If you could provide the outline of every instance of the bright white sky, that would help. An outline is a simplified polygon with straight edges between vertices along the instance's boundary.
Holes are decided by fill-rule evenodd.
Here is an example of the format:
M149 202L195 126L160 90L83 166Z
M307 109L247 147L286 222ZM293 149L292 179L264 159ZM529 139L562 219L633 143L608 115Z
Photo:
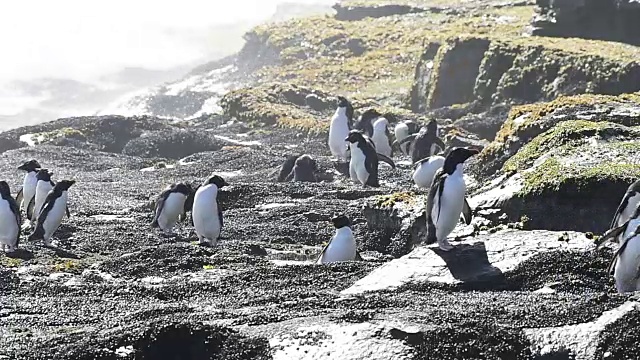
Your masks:
M46 76L91 81L108 72L116 71L125 66L141 66L154 69L163 69L191 62L205 56L210 49L200 36L192 38L188 34L197 34L212 25L267 18L275 11L276 5L284 0L114 0L104 1L82 0L11 0L2 2L0 17L0 83L12 79L30 79ZM332 0L293 0L300 3L332 3Z

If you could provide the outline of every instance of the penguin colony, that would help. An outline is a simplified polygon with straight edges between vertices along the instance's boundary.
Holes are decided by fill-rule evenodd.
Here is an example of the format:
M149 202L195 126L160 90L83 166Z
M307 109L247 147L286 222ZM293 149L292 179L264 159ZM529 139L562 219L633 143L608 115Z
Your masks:
M328 146L331 153L338 161L348 162L349 178L354 182L363 186L379 187L378 168L380 160L395 169L395 164L392 159L394 149L411 158L413 166L412 179L416 187L428 191L426 205L427 243L437 243L441 250L450 251L454 248L447 239L461 218L467 225L471 223L472 211L466 199L466 186L463 175L465 161L480 152L476 149L459 147L447 148L438 135L437 123L434 119L424 126L412 121L397 121L392 114L381 115L375 108L366 110L354 126L354 108L345 97L338 96L337 108L330 122ZM36 159L30 159L17 168L25 173L22 187L14 200L7 181L0 181L0 251L11 252L18 250L22 230L31 229L28 241L34 242L42 240L45 246L52 246L52 238L65 216L70 217L68 206L69 189L75 184L75 180L61 180L57 183L52 180L53 173L42 167ZM187 220L187 213L191 212L192 223L199 243L206 246L216 246L223 227L223 213L218 200L219 191L229 185L221 176L213 174L199 186L186 183L169 184L156 198L151 226L170 236L175 235L173 230L178 222ZM609 267L619 293L640 291L640 179L629 187L615 213L609 229L598 241L598 247L610 241L616 243L617 248ZM317 265L345 261L361 260L349 217L336 213L331 219L336 232L318 256ZM318 167L315 159L306 153L288 157L280 169L277 182L289 181L318 182ZM394 129L395 141L391 142L390 121L397 122Z

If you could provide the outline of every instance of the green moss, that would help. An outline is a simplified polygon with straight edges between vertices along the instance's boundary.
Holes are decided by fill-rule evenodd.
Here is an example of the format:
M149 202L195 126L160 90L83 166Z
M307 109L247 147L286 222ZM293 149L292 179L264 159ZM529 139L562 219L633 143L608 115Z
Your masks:
M416 198L416 192L398 192L388 195L380 195L375 198L376 206L381 208L392 207L398 202L413 203Z
M18 258L13 258L5 256L0 258L0 265L1 265L5 267L16 268L22 265L22 260Z
M72 128L67 127L47 132L32 135L32 138L36 144L42 144L47 143L55 139L60 137L69 138L74 138L80 140L87 140L85 135L82 131Z
M67 260L53 264L53 270L56 272L76 272L80 270L81 266L79 262L75 260Z

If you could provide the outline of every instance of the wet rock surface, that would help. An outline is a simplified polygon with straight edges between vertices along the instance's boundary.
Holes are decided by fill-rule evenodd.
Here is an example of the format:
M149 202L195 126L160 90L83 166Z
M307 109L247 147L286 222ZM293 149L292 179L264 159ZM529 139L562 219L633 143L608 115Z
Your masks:
M19 253L0 256L0 355L18 359L171 359L175 358L304 359L528 358L537 354L583 354L590 359L607 352L616 353L634 339L612 336L622 325L633 328L634 300L629 295L616 295L605 269L611 250L595 251L586 234L543 231L497 230L486 228L492 221L477 216L471 226L461 226L454 233L456 250L445 255L422 241L424 195L412 190L409 167L402 165L395 169L381 165L381 188L363 188L339 174L324 145L324 138L298 134L295 130L264 126L259 132L223 117L203 119L190 125L223 143L222 147L178 158L162 142L153 158L78 147L43 145L28 146L2 152L0 166L15 193L23 179L15 166L32 157L54 172L54 179L73 178L78 181L70 193L71 218L66 220L55 235L56 249L23 240ZM167 184L178 181L201 182L212 172L222 175L232 185L219 192L226 222L218 248L198 247L191 225L179 224L176 237L163 236L150 228L152 199ZM340 211L350 217L364 261L321 266L313 264L318 253L334 232L329 218ZM320 170L333 176L319 183L275 182L280 166L289 155L308 152L317 159ZM598 325L570 346L563 342L592 322ZM625 312L606 321L600 319L623 305Z

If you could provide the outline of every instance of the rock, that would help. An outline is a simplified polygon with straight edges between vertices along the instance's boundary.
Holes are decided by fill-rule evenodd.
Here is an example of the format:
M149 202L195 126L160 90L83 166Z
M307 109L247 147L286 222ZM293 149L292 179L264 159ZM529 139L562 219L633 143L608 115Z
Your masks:
M396 15L401 15L426 11L427 10L411 6L397 5L390 5L370 7L360 6L344 6L338 2L333 7L336 11L335 19L342 21L354 21L361 20L368 17L375 18Z
M430 282L441 283L476 289L497 289L507 287L507 279L512 271L525 261L541 253L549 251L568 250L585 251L594 247L593 243L577 232L572 234L569 243L558 242L558 233L543 231L533 231L523 232L515 230L507 230L459 242L454 242L455 249L449 252L444 252L435 245L418 247L408 254L384 265L342 292L343 295L359 294L364 292L394 289L406 284Z
M219 150L222 146L221 142L208 133L194 130L181 130L169 130L145 133L140 137L129 141L122 150L123 154L148 158L153 157L157 157L173 159L179 159L195 153Z

